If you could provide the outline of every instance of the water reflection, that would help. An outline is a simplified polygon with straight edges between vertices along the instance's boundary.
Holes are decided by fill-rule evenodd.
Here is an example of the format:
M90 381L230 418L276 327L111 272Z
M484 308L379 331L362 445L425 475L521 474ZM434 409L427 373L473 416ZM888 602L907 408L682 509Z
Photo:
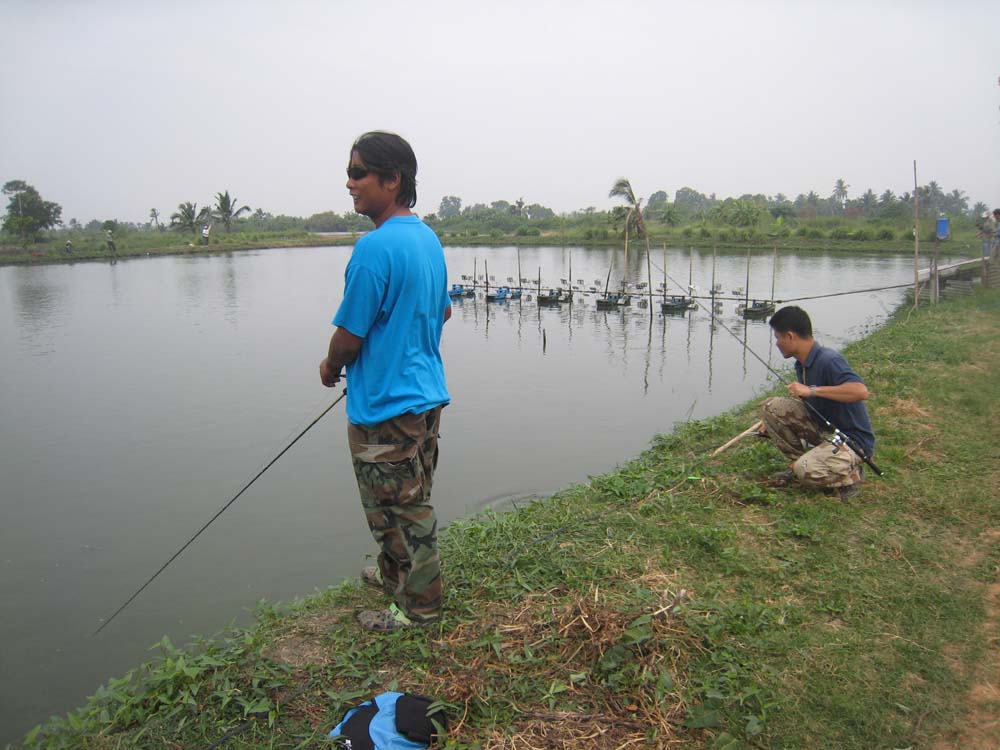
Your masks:
M54 349L53 341L57 330L63 326L68 312L68 286L57 273L47 273L48 269L26 268L19 267L11 270L11 281L13 285L13 302L19 325L19 341L24 349L36 355L53 353Z

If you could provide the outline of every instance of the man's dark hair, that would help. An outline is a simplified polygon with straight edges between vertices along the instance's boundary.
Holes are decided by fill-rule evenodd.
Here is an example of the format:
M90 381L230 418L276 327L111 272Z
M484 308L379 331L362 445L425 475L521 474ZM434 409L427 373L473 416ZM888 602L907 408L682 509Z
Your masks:
M416 190L416 182L417 164L415 154L406 140L396 134L383 131L372 131L359 136L352 146L351 153L357 152L367 168L378 175L381 182L397 173L400 175L400 190L396 198L396 204L412 208L417 201Z
M810 318L804 310L796 306L788 306L780 309L770 318L769 324L773 330L782 333L792 332L801 338L812 338L812 327Z

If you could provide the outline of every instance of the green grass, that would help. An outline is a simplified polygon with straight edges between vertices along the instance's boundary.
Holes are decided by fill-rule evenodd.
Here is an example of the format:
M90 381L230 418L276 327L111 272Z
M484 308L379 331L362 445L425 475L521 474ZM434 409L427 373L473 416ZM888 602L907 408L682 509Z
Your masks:
M223 231L216 232L207 246L199 245L199 236L175 231L154 232L150 231L135 231L121 232L115 236L116 254L112 255L108 250L103 232L75 232L69 235L53 234L45 241L23 247L17 244L0 244L0 265L77 262L87 260L104 260L161 255L188 255L217 253L253 249L354 244L356 238L349 235L340 236L320 235L304 231L290 231L272 232L251 230L227 234ZM73 254L66 253L64 247L68 235L73 240L74 250Z
M161 657L101 689L86 706L33 732L24 747L121 748L206 747L235 730L225 747L323 747L323 737L352 704L386 688L429 694L449 706L453 729L446 747L627 747L758 748L917 748L970 731L970 687L998 662L984 595L1000 578L997 442L1000 295L988 289L969 299L897 316L888 326L848 348L847 356L867 380L884 478L869 476L861 496L845 504L819 492L769 487L766 478L784 464L770 444L748 439L715 459L710 452L755 419L752 406L655 437L648 451L615 471L516 510L454 523L442 536L447 615L441 627L380 637L358 631L353 613L379 602L377 594L352 581L290 606L260 607L257 626L184 649L160 643ZM996 702L979 706L990 717L1000 709Z

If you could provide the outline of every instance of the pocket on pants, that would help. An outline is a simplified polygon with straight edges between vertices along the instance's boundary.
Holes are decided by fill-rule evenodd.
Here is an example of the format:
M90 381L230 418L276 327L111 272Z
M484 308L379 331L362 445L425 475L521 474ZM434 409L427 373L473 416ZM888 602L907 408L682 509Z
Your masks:
M363 450L352 457L363 501L376 506L401 505L423 502L423 471L414 446L411 456L397 461L369 460L373 452Z

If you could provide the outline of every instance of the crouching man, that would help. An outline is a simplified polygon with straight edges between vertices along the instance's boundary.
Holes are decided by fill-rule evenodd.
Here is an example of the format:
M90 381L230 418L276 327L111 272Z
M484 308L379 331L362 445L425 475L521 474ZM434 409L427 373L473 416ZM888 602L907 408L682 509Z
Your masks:
M761 406L762 433L791 461L791 469L779 478L813 487L829 489L845 499L858 493L863 475L863 458L846 445L836 446L827 440L834 432L819 416L854 439L870 460L873 455L875 439L864 402L870 396L867 387L839 352L819 345L813 338L811 320L805 311L795 305L778 309L769 321L777 347L784 358L795 358L796 381L787 386L790 397L768 398Z

